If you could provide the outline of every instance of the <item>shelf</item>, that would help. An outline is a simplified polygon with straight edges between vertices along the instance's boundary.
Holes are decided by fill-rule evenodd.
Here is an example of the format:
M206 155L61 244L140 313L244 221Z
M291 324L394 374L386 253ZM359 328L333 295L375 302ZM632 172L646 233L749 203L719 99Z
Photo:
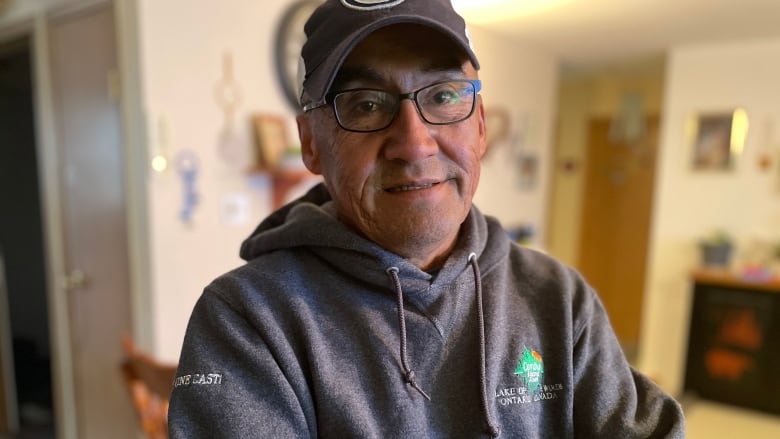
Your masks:
M270 177L272 194L272 209L275 210L282 206L285 202L289 191L297 185L308 178L316 176L305 168L280 168L276 169L254 168L248 172L251 176L261 174Z
M273 210L276 210L284 204L288 192L297 185L306 179L314 176L315 175L305 169L286 170L282 169L270 173L272 185L272 190Z
M768 291L780 293L780 279L776 276L769 280L753 280L742 277L738 274L726 269L699 269L692 273L693 280L698 283L726 287Z

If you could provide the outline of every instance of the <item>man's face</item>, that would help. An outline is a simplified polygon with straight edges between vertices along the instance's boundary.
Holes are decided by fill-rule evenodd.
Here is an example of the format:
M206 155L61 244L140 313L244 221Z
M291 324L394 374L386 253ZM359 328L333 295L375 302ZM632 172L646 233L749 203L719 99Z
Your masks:
M483 105L480 97L474 112L468 119L449 125L430 125L422 119L413 101L406 99L401 101L399 112L390 126L380 131L367 133L350 132L339 127L331 106L322 107L300 116L298 120L304 162L310 171L323 175L325 183L335 202L340 220L377 244L406 258L422 269L435 268L442 263L454 245L461 225L468 213L479 180L480 164L486 146ZM456 79L477 79L477 73L464 54L438 32L416 25L395 25L375 32L358 45L348 56L331 90L340 91L361 88L381 89L396 94L411 92L440 81Z

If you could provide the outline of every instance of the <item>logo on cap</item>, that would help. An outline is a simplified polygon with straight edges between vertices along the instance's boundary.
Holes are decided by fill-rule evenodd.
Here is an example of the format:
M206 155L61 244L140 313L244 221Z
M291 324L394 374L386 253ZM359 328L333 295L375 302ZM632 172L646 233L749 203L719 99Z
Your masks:
M341 3L345 6L352 9L367 11L394 7L404 2L406 0L341 0Z

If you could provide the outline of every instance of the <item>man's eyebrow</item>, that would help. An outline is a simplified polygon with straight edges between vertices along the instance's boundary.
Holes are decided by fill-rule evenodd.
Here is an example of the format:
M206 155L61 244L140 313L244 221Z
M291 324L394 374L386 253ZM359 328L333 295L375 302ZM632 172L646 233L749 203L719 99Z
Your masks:
M367 67L343 67L338 73L333 82L330 89L332 91L337 91L343 88L347 84L351 82L361 81L381 83L384 79L380 73L374 69Z

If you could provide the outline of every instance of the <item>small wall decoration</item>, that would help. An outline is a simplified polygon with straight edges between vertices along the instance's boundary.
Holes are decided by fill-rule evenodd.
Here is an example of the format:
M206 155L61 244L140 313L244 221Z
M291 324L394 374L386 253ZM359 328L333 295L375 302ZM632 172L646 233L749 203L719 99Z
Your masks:
M518 164L518 171L519 185L521 189L528 190L534 189L536 186L538 178L539 162L538 157L534 154L525 154L520 157L517 162Z
M279 116L266 114L261 114L253 116L253 121L256 145L256 157L255 168L259 170L272 170L277 168L284 153L289 145L286 133L286 126L285 119Z
M497 146L503 142L510 140L511 126L511 118L507 109L503 107L489 107L485 109L485 119L487 134L487 149L486 154L490 154Z
M692 168L696 170L728 170L733 168L737 158L743 151L748 128L748 118L744 109L739 108L731 112L704 114L693 116L689 119L687 126L687 136L692 149Z
M214 89L214 94L215 100L223 114L223 123L218 139L218 147L221 158L231 164L240 165L242 161L242 153L245 149L246 145L238 136L234 126L235 116L242 100L241 89L234 76L233 59L231 52L224 52L222 62L222 75L217 82Z
M763 172L770 172L774 164L780 157L780 141L774 142L774 119L768 118L765 123L764 128L763 137L759 146L757 161L758 169Z
M175 160L176 167L182 182L182 188L183 190L179 218L183 223L188 225L192 223L195 209L199 201L199 194L197 188L197 180L200 166L200 162L198 157L192 149L184 149L177 154Z

